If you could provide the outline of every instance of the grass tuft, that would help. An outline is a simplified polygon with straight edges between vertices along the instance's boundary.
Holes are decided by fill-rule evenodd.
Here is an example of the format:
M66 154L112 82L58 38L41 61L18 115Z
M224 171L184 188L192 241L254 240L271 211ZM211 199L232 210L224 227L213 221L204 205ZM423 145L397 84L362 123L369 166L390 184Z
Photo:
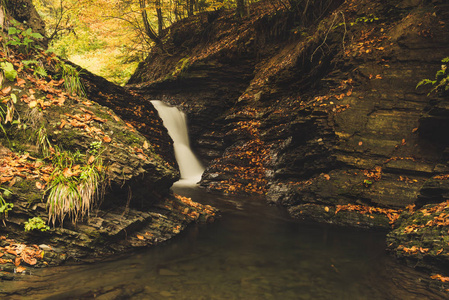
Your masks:
M58 152L54 160L55 169L52 175L52 179L47 190L47 205L49 212L49 221L54 227L57 221L62 225L67 216L74 224L88 216L94 205L103 195L103 190L102 185L104 181L104 175L102 161L98 156L92 163L88 163L82 166L75 164L79 158L80 153Z

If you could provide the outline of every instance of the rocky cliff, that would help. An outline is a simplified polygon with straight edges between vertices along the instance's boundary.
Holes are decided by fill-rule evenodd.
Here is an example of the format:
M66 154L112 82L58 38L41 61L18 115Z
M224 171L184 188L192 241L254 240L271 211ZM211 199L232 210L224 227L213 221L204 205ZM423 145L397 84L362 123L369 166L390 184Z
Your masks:
M2 26L9 31L3 34L0 69L0 219L2 223L0 230L0 267L2 271L18 273L26 272L30 267L58 264L69 258L77 260L98 258L134 248L156 244L166 240L177 234L191 222L211 220L216 212L213 208L194 203L190 199L171 193L170 188L179 177L172 146L172 142L154 108L151 104L115 85L45 51L44 38L38 33L41 28L30 1L24 1L16 8L8 0ZM11 273L0 272L0 278L11 279Z
M358 227L391 229L403 211L411 211L447 200L447 100L447 95L435 93L427 95L430 88L414 88L424 78L434 78L444 58L448 56L449 36L449 8L446 1L353 1L327 1L325 8L317 4L309 8L288 9L279 2L261 2L251 6L249 17L237 19L232 12L223 11L201 14L173 25L163 51L157 49L141 64L127 86L148 99L159 98L183 107L188 114L195 148L208 166L200 184L209 190L230 193L263 193L269 202L286 206L293 217ZM417 251L408 251L412 246L396 240L388 246L399 256L406 255L422 261L431 252L425 245L420 253L416 239L410 238L416 242ZM432 255L443 257L449 250L447 245L440 246ZM449 227L438 228L438 237Z

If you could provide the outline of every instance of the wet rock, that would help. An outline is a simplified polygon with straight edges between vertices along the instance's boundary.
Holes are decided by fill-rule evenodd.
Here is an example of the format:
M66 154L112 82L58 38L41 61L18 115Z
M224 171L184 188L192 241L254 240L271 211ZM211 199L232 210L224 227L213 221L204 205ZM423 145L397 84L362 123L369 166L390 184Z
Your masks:
M171 270L167 269L159 269L158 274L161 276L179 276L180 274Z

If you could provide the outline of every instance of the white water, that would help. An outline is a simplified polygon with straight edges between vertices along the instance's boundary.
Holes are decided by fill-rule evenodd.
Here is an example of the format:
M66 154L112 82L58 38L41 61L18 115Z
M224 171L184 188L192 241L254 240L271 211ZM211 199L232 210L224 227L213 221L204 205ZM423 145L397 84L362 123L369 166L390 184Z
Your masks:
M187 128L187 123L185 114L176 108L177 107L170 106L159 100L153 100L152 102L169 133L170 137L173 139L175 156L181 173L181 180L174 184L179 185L194 185L200 181L202 173L204 172L204 168L191 150Z

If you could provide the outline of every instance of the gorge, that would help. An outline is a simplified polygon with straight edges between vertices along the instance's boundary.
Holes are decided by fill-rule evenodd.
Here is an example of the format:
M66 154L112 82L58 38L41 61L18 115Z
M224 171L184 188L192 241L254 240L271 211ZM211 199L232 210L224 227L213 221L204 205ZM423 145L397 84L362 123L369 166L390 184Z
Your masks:
M64 92L57 80L56 58L36 51L39 62L53 77L37 77L35 70L25 67L19 52L4 56L18 74L14 81L5 81L1 92L9 108L13 102L11 92L20 100L14 106L19 115L28 116L26 130L8 123L0 147L1 187L12 190L8 199L14 206L5 218L0 241L5 261L0 278L16 279L1 296L60 297L88 298L97 295L114 298L217 298L292 299L334 298L399 299L444 299L449 289L449 234L448 99L446 75L449 44L449 4L442 0L349 0L321 1L301 2L295 10L281 1L262 1L251 4L246 17L237 18L233 10L205 11L178 21L166 30L162 44L152 50L123 88L76 66L85 89L85 96L74 96ZM52 184L48 177L59 169L51 165L64 149L77 150L82 159L59 171L64 177L82 179L78 170L102 160L108 175L105 197L86 218L72 224L63 216L49 232L23 232L23 224L33 216L48 220L47 194ZM35 271L29 258L16 251L34 244L37 266L58 265L64 262L91 262L132 252L127 258L86 266L73 266ZM172 111L181 120L177 107L187 115L190 139L178 144L162 112ZM43 123L50 151L46 153L23 138L41 131L37 125ZM30 291L48 278L55 283L46 290ZM23 278L11 274L24 264L31 277ZM117 277L124 272L131 278L122 284ZM190 165L181 164L177 147ZM195 160L189 146L202 162L191 165ZM422 79L435 83L417 87ZM165 245L145 249L175 237ZM105 281L91 279L106 273ZM79 279L80 285L64 286ZM176 131L186 130L184 122Z

